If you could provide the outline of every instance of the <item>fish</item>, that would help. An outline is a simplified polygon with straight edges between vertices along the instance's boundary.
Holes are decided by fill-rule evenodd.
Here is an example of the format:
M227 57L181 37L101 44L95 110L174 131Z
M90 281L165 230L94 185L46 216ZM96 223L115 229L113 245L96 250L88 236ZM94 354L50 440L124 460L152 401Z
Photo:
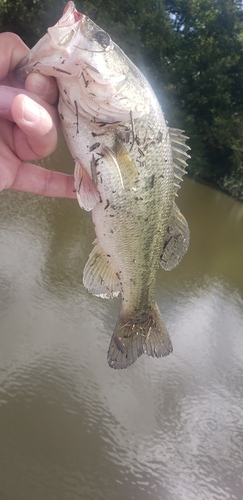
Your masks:
M77 11L74 3L69 1L60 20L40 39L18 66L17 74L23 81L30 72L38 72L55 77L59 91L58 110L63 133L75 163L74 174L74 185L80 207L91 212L96 238L83 272L83 283L88 291L97 297L108 298L121 297L119 314L107 355L109 366L115 369L125 369L134 363L143 353L156 358L167 356L173 350L171 340L156 302L155 294L156 276L159 266L166 270L172 270L178 264L188 249L190 235L188 225L175 202L177 194L189 157L186 137L181 130L168 127L160 105L150 85L145 77L106 32L85 15Z

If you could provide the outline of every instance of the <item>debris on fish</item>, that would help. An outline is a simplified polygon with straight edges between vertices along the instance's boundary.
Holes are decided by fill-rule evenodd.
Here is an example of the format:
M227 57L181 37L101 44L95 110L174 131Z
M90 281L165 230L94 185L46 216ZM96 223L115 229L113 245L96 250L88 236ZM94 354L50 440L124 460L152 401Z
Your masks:
M181 130L168 128L160 106L148 82L138 69L112 40L109 35L87 17L77 11L73 2L68 2L62 17L33 48L19 66L18 74L23 80L30 71L55 76L60 93L58 109L63 132L67 143L75 162L75 188L80 206L86 210L91 210L96 236L94 246L84 270L83 281L87 290L98 297L107 298L116 297L121 293L121 307L108 352L108 362L111 367L119 369L128 367L143 353L155 357L165 356L172 352L172 344L155 300L155 289L156 273L160 264L165 270L172 270L186 253L189 242L189 229L186 221L176 205L175 200L188 158L186 139Z

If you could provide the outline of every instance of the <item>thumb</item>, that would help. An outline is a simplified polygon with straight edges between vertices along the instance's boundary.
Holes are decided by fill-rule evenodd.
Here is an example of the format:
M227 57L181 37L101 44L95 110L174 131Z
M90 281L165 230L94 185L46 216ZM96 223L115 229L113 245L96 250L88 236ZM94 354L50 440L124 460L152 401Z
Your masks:
M19 94L14 98L11 109L13 118L18 126L14 130L14 136L16 153L20 159L28 160L32 160L45 157L52 153L55 149L57 144L57 128L56 124L58 121L56 110L52 106L45 104L48 110L24 94Z

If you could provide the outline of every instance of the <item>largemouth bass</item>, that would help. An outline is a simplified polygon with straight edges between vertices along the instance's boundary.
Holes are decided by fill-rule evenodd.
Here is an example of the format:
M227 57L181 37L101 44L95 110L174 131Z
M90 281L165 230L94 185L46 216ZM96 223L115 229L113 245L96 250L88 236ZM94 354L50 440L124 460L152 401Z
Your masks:
M168 129L160 106L148 82L138 69L112 40L109 35L87 17L77 11L73 2L69 2L61 18L33 48L19 66L18 74L23 80L30 71L55 76L60 94L58 107L63 133L75 162L75 188L80 206L86 210L91 210L96 236L95 244L84 270L83 282L89 292L104 299L121 295L120 311L108 352L108 364L114 368L125 368L134 363L142 353L158 357L165 356L172 352L171 340L162 320L155 298L155 286L156 274L159 264L168 271L177 265L187 250L189 242L189 229L186 221L175 204L175 196L185 170L188 148L181 130Z

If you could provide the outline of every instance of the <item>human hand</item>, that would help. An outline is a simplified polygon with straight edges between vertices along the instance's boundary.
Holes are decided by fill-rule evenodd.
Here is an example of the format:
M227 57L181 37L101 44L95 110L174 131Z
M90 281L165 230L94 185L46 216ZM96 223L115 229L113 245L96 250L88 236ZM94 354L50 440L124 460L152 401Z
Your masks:
M25 161L36 160L49 156L55 149L57 144L57 137L58 117L56 109L53 105L57 101L58 92L54 78L33 73L27 76L24 89L20 89L21 84L14 76L12 72L21 59L28 53L28 49L18 36L12 33L0 33L0 40L0 164L0 190L9 189L22 191L49 196L75 198L76 196L73 191L74 183L73 176L57 172L53 172Z

